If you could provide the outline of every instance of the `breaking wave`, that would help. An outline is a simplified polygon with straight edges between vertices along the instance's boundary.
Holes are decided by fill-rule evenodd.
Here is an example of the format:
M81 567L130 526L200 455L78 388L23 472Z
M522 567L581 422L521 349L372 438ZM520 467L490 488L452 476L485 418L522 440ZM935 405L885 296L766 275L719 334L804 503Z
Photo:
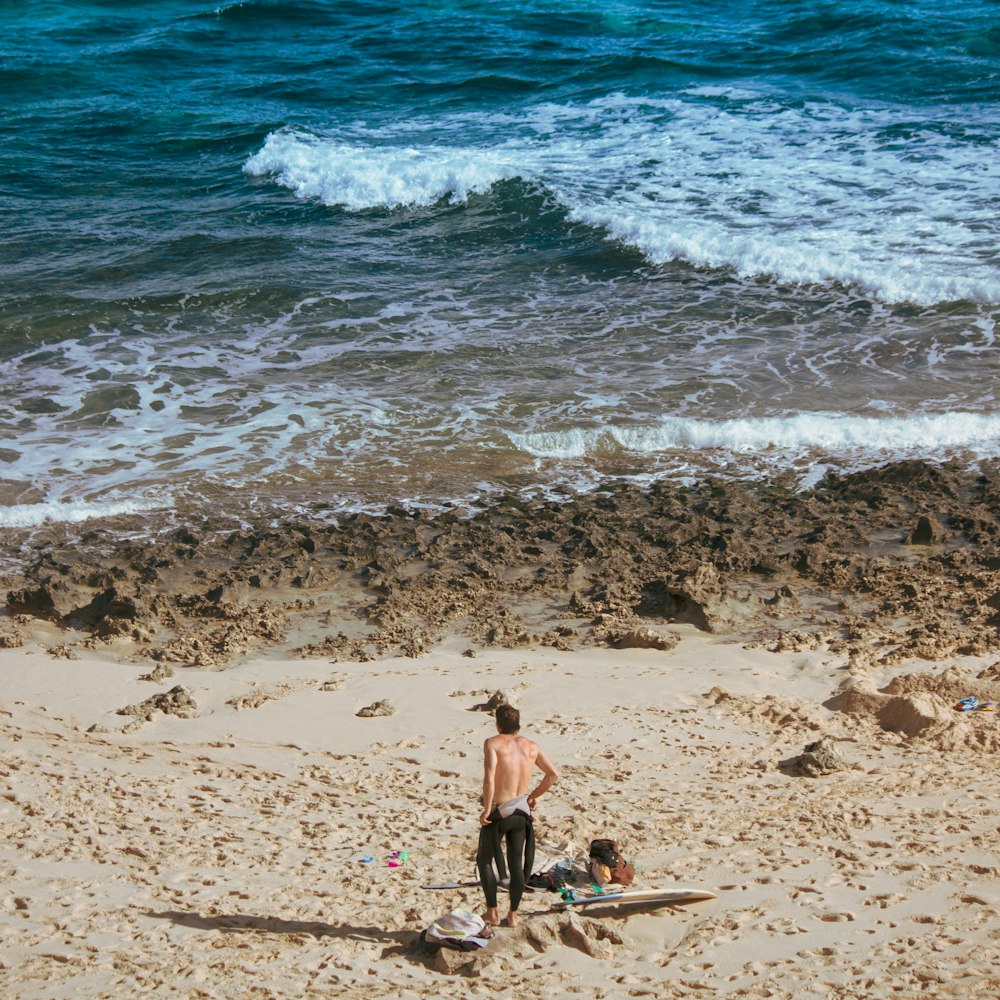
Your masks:
M770 454L787 461L791 455L818 452L837 458L872 456L901 459L914 453L939 457L960 451L972 451L979 459L1000 455L1000 415L952 413L894 418L863 417L831 414L800 414L784 417L752 418L715 421L669 417L654 426L596 428L508 435L516 448L540 459L578 459L615 449L645 455L674 450L727 452L735 455Z
M45 502L0 507L0 528L23 528L36 527L46 523L79 523L87 520L145 513L172 508L173 504L169 499L155 500L134 500L89 502L85 501Z
M273 132L243 167L249 176L270 177L302 198L353 211L431 206L440 201L462 202L516 176L549 190L571 220L596 227L611 239L641 251L655 265L678 260L702 267L728 269L745 278L770 277L792 285L841 283L885 301L924 304L962 300L1000 303L1000 159L995 124L942 119L916 123L900 108L859 109L820 100L807 102L724 88L700 88L664 99L642 99L616 94L582 105L537 105L517 119L483 112L324 135L291 129Z

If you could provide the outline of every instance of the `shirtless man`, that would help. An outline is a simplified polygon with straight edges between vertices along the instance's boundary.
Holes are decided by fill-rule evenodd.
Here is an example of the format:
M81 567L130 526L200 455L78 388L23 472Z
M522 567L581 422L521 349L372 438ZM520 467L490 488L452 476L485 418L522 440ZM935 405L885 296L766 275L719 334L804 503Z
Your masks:
M559 772L537 744L519 734L520 720L518 709L502 704L496 711L497 735L486 739L484 746L484 773L480 838L477 864L487 906L483 919L494 926L500 921L497 906L497 878L493 864L502 867L501 842L505 842L510 881L510 910L505 924L510 927L516 926L518 908L534 858L534 841L531 815L539 798L559 779ZM529 795L532 774L536 766L542 771L542 779Z

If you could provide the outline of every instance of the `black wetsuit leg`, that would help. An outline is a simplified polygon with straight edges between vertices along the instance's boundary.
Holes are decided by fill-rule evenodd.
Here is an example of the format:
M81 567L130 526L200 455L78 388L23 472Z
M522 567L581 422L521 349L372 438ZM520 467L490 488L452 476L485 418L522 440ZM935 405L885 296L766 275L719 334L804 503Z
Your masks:
M518 908L524 891L526 877L525 873L526 865L525 851L528 823L523 815L515 814L501 821L500 830L506 840L506 850L510 882L509 883L510 909L515 912Z
M497 906L497 876L493 866L495 861L503 878L503 855L501 851L501 841L505 843L507 865L510 881L509 887L511 910L518 910L526 882L534 863L535 844L531 819L521 812L502 819L496 809L490 816L490 824L481 828L477 864L480 879L488 907L492 908Z
M535 838L533 826L533 818L526 819L526 828L523 861L523 870L525 881L529 879L534 870L535 848Z
M490 825L481 827L477 860L477 867L480 880L485 896L487 907L494 909L497 905L497 876L494 870L494 861L499 852L499 836L497 824L500 820L499 814L495 812L490 817L491 821Z

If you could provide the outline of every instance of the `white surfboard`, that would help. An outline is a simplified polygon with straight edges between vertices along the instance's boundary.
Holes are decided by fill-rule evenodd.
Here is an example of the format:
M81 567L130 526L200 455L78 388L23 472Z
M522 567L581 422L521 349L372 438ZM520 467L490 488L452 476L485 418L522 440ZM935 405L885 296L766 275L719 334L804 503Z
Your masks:
M567 909L571 907L597 907L604 906L613 907L646 905L644 906L679 905L695 902L712 900L718 898L716 894L708 890L677 887L661 887L636 890L623 890L579 897L572 900L563 900L555 904L557 909Z

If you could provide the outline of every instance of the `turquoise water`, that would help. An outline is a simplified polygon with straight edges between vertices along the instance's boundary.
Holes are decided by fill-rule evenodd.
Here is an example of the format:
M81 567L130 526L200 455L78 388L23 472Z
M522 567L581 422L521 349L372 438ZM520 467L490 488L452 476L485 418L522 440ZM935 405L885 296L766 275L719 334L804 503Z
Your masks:
M808 482L828 467L858 467L905 455L968 460L1000 454L996 330L1000 306L1000 12L994 3L963 3L961 12L924 2L780 3L198 3L0 3L0 84L6 116L0 168L0 525L182 503L321 508L468 499L502 488L554 491L593 487L610 477L793 474Z

